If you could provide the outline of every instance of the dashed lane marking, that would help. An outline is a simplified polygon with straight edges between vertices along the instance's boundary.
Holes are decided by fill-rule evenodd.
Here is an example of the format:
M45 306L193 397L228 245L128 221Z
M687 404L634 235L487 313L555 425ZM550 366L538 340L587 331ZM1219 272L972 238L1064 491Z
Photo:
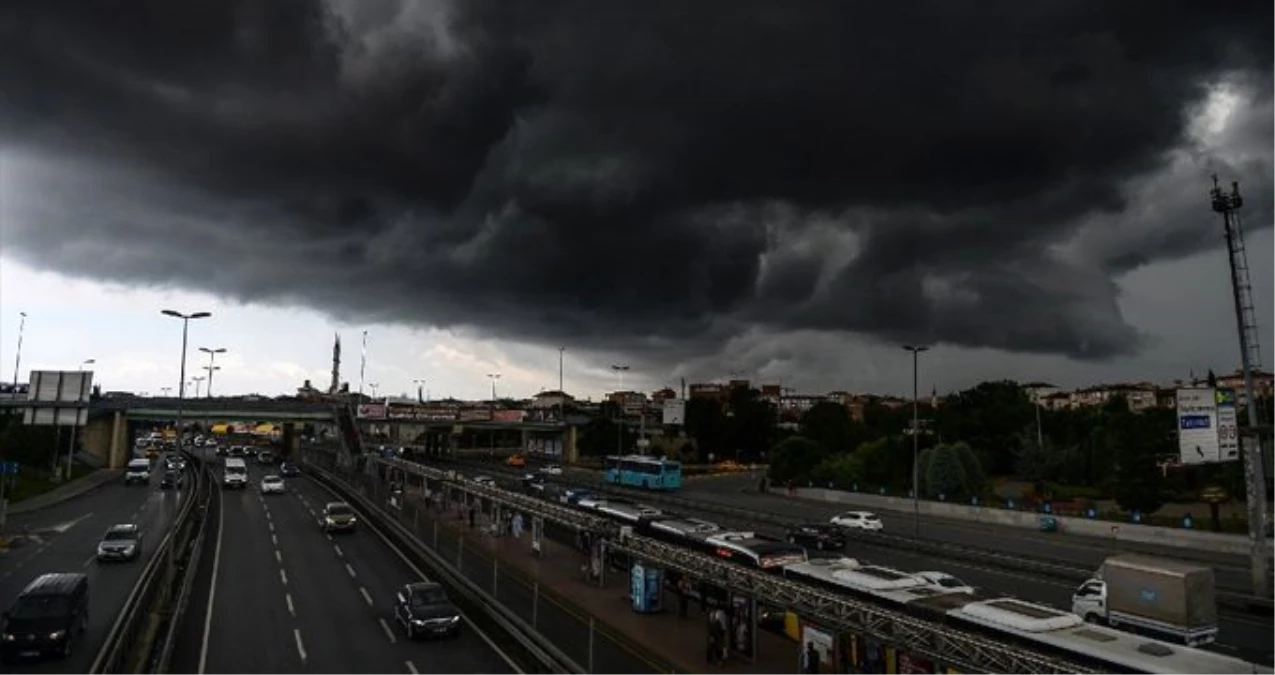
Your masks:
M288 610L290 615L295 618L296 614L292 597L291 597L290 593L285 593L285 599Z
M276 559L279 564L282 564L282 560L281 551L275 548L274 552Z
M301 634L300 629L294 629L294 634L297 651L300 657L303 662L307 660L307 653L305 649Z
M277 547L278 545L278 541L277 537L273 532L271 535L272 546L273 545Z
M269 522L268 524L269 530L272 534L276 531L275 530L273 522Z
M368 606L372 606L374 601L365 587L360 586L359 590L365 601Z
M345 566L347 572L351 578L356 578L357 575L354 569L348 562Z
M343 557L343 552L341 548L338 544L333 544L333 548L335 552L338 557Z
M279 570L282 585L287 586L288 582L288 577L287 579L286 571L282 569Z
M82 567L87 568L93 564L96 559L96 555L90 555L83 563Z
M378 621L383 629L388 640L393 644L397 642L396 636L384 618L379 618Z
M418 671L413 662L409 660L410 661L405 661L405 665L407 669L409 674L414 675L418 675Z

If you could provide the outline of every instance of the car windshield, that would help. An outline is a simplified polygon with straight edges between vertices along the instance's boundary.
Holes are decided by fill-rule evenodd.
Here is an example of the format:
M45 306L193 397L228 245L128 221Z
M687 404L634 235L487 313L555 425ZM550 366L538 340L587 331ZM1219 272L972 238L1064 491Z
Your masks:
M132 531L120 530L112 530L107 532L102 541L113 541L130 540L134 538Z
M281 478L277 476L267 476L263 478L263 483L278 483L283 482Z
M443 604L448 601L446 593L440 588L416 589L412 594L412 605L419 607L432 605Z
M874 514L862 514L862 518L867 521L875 521L879 518Z
M937 578L935 581L938 585L949 588L961 587L965 585L961 580L952 577Z
M329 506L327 510L329 515L351 515L351 509L345 505L332 505L334 506Z
M11 619L45 619L65 616L69 608L68 599L64 596L56 596L47 595L43 596L28 596L21 599L11 611Z

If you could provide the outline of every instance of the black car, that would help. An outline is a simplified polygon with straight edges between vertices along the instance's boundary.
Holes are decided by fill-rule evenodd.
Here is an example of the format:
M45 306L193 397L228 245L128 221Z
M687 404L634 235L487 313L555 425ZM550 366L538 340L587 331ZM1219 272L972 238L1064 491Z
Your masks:
M264 465L274 464L278 462L278 458L270 451L266 450L258 451L257 458L258 463Z
M10 608L3 614L4 624L0 632L0 654L5 661L53 655L64 658L71 655L88 622L88 577L81 573L48 573L40 576L27 585Z
M461 622L460 612L451 602L445 590L436 582L417 582L407 584L399 588L394 599L394 619L401 624L408 639L414 639L421 636L454 636L458 634Z
M164 490L173 489L181 489L183 482L183 472L179 471L166 471L160 483L160 489Z
M280 465L280 473L283 477L288 478L298 477L300 473L299 467L292 463L285 462Z
M835 549L841 549L845 547L846 541L844 534L837 526L825 523L810 523L796 525L788 529L786 538L788 542L820 550Z

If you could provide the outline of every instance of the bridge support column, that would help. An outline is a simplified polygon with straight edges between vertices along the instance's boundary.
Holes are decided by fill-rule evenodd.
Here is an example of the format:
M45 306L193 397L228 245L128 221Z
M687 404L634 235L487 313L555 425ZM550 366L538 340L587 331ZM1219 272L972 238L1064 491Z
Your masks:
M519 452L526 454L530 450L531 446L530 440L531 438L531 434L530 430L524 429L520 431L520 443Z
M290 457L299 455L300 449L300 437L296 430L296 424L291 422L285 422L282 426L282 436L281 455L284 457Z
M562 433L562 443L561 447L562 459L563 464L576 464L579 460L577 444L577 427L573 426L567 426Z

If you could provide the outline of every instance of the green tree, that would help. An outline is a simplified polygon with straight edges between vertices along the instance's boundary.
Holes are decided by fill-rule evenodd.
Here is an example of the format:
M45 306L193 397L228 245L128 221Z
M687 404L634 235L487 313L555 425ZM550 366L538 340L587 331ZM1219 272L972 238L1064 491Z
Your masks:
M987 486L988 480L985 472L976 454L970 446L962 441L948 446L956 455L962 467L965 479L963 486L963 495L970 496L982 494Z
M801 434L818 442L833 453L853 450L866 439L866 427L854 421L845 406L831 401L824 401L816 404L803 414L800 421Z
M696 440L699 461L705 461L709 452L722 457L729 440L728 435L727 421L721 404L713 400L702 398L691 398L686 402L685 419L685 429L687 434Z
M759 390L740 387L732 390L728 404L726 416L726 445L718 455L744 461L754 461L776 441L776 412L769 402L761 398Z
M963 464L955 447L950 445L939 445L926 451L928 455L921 489L924 497L934 499L944 496L948 499L964 495L968 481Z
M769 460L769 478L773 481L781 483L790 480L805 480L809 478L812 471L829 453L817 442L802 436L792 436L775 445L768 454Z
M810 479L818 486L830 485L835 488L845 489L854 484L864 479L864 466L862 458L854 453L838 453L826 457L813 468L810 473Z
M990 475L1009 475L1013 473L1015 460L1022 444L1022 430L1035 423L1035 408L1028 395L1017 383L1011 381L983 382L971 389L960 392L952 397L936 411L936 430L944 440L963 440L977 450L984 467Z
M1122 397L1115 397L1103 407L1107 415L1103 428L1105 449L1113 457L1114 469L1108 490L1120 507L1126 510L1138 510L1147 515L1154 513L1165 503L1167 495L1164 476L1157 464L1158 459L1173 452L1172 431L1161 428L1154 416L1136 415L1129 411L1127 401Z
M862 443L856 449L854 454L860 458L864 472L864 480L867 484L897 488L911 488L912 449L910 443L905 443L902 437L895 435L882 437Z

